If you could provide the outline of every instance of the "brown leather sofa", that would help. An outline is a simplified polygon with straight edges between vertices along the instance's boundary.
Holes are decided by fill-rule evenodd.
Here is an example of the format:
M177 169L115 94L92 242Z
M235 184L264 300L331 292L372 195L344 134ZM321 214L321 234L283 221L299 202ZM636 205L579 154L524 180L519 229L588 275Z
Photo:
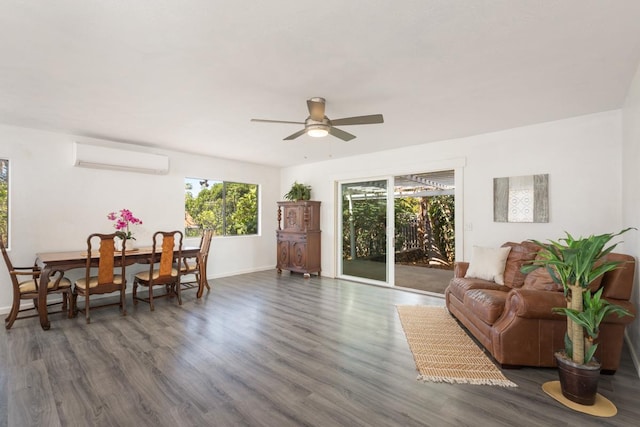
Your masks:
M554 352L564 347L564 337L566 329L566 317L553 312L551 308L567 306L561 289L555 284L542 267L525 276L519 269L526 261L534 259L539 248L530 242L503 244L512 248L507 259L504 276L504 286L494 282L475 278L464 278L470 263L464 262L455 262L454 277L445 291L446 305L450 313L457 318L503 367L531 366L544 367L556 366ZM603 297L612 303L619 305L635 314L635 308L630 301L635 269L635 260L631 256L613 253L608 255L608 259L624 261L619 268L605 274L592 285L592 289L604 288ZM615 314L607 317L601 325L598 348L595 356L601 361L603 373L614 373L619 366L626 325L634 319L629 316L620 318Z

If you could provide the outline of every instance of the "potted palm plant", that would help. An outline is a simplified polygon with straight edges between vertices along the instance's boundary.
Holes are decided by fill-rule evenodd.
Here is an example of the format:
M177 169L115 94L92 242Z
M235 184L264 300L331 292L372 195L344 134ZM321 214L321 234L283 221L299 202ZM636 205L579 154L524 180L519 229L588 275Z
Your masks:
M596 349L600 323L608 314L615 313L619 316L632 315L628 311L601 298L602 289L594 293L589 288L590 283L603 274L618 267L620 263L606 260L606 255L612 252L618 243L607 246L612 239L632 229L628 228L614 234L610 233L576 239L567 232L565 238L547 243L531 240L542 248L537 258L528 265L523 266L522 271L527 273L537 268L544 267L556 283L562 285L567 303L567 307L557 307L552 310L567 315L567 332L565 336L565 348L555 354L559 369L559 376L563 395L570 400L583 405L594 405L600 371L600 364L594 357Z
M311 196L311 186L307 185L295 181L292 185L289 191L284 196L285 200L296 201L310 200Z

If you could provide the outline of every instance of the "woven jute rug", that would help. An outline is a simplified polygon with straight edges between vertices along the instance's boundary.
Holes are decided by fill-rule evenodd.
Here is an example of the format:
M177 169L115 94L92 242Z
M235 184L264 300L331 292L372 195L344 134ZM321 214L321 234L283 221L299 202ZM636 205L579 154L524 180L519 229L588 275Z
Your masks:
M517 387L517 385L506 378L502 373L460 326L444 307L414 306L397 306L398 313L410 348L413 354L417 369L419 373L418 380L436 382L488 385L496 385L506 387Z

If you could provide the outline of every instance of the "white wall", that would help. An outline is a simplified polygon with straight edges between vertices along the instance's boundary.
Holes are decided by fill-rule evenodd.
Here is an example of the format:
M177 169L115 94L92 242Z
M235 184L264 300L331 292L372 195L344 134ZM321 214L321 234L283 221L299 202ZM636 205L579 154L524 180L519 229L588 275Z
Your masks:
M640 109L640 66L629 89L625 105L622 111L623 123L623 175L622 179L623 197L623 221L625 226L631 226L640 227ZM634 359L638 369L640 357L640 315L639 313L627 330L627 336L631 344ZM640 237L638 232L627 233L624 244L625 252L635 256L637 261L640 256ZM632 300L640 313L640 303L639 276L640 268L637 263L633 295Z
M153 149L147 151L170 156L170 171L167 176L72 167L72 143L80 138L67 135L0 125L0 157L10 159L10 256L14 265L32 265L36 252L86 249L86 237L93 232L113 232L112 222L105 217L109 212L127 208L143 221L142 225L133 227L138 243L145 244L156 230L184 229L184 177L191 177L226 180L258 184L261 192L260 217L262 236L214 237L207 271L211 278L270 268L275 268L275 240L276 216L275 203L279 198L279 169L203 156ZM6 267L3 262L0 271L0 312L6 312L11 303L12 292ZM185 240L186 245L198 245L199 239Z
M543 240L562 238L565 230L575 235L582 235L618 231L621 227L621 112L617 110L460 139L444 141L366 155L282 169L280 194L284 194L295 180L312 186L312 199L322 201L322 275L332 276L336 274L335 232L335 180L364 178L441 170L463 164L462 201L457 196L462 218L456 223L458 231L463 231L465 225L472 230L462 232L458 246L464 246L457 258L469 259L473 245L499 246L506 241L519 241L531 238ZM493 178L549 173L550 222L542 224L504 223L493 223ZM365 140L355 139L351 144L366 144Z

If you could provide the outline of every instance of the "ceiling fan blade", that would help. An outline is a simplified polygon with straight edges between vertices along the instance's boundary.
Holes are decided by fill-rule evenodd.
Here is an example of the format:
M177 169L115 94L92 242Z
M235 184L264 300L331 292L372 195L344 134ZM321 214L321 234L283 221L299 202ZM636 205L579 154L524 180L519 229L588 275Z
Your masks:
M308 99L307 104L311 119L318 121L322 121L325 115L325 102L324 98L317 97Z
M306 133L306 129L303 129L283 139L284 140L292 140L297 138Z
M353 117L331 120L331 124L337 126L351 125L374 124L382 123L384 122L382 114L375 114L373 115L369 115Z
M355 138L356 138L356 136L342 130L338 129L334 127L330 127L328 131L330 134L344 141L349 141Z
M275 120L261 119L252 119L249 121L255 122L274 123L279 123L296 124L300 124L304 125L305 124L304 122L284 121Z

